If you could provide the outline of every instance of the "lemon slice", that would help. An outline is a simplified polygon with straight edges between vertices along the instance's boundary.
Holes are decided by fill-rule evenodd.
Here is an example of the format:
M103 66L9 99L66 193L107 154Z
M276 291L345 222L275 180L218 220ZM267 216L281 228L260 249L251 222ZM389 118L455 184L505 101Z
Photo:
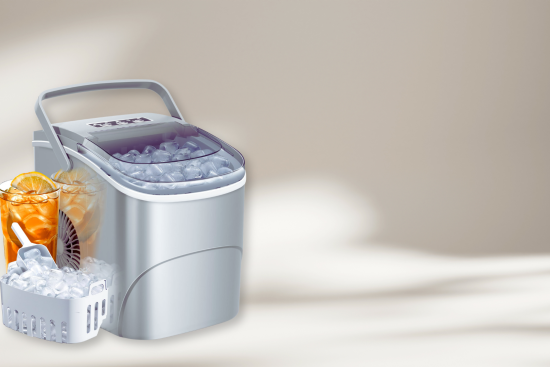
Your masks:
M59 182L66 184L70 184L83 185L83 183L87 181L91 178L92 174L88 170L84 168L78 168L68 171L64 171L60 170L54 175L53 179Z
M30 172L28 173L20 174L12 181L11 186L25 193L32 192L38 194L43 194L52 191L56 189L54 182L52 181L46 176L38 172Z

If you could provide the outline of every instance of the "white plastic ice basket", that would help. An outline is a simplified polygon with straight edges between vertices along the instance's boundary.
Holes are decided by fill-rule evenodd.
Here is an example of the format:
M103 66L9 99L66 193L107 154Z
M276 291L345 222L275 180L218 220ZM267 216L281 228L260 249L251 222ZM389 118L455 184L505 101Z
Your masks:
M78 343L91 339L97 335L102 322L107 317L108 311L106 281L102 280L93 283L89 286L90 291L97 285L104 284L103 291L97 294L75 299L59 299L28 292L0 283L2 303L2 317L3 323L6 327L30 336L61 343Z
M88 296L74 299L59 299L28 292L16 288L0 282L3 325L9 328L29 336L60 343L77 343L86 341L97 335L102 322L108 316L108 298L107 281L103 279L90 284ZM50 256L48 250L42 245L23 246L18 252L17 264L25 265L22 261L23 253L37 247L43 256ZM97 286L102 286L103 290L95 295L91 294L92 289Z

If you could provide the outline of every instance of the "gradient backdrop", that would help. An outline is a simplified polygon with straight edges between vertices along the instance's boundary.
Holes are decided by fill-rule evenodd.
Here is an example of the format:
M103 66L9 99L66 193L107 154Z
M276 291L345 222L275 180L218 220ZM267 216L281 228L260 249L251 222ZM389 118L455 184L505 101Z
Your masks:
M35 99L45 89L91 81L133 78L155 79L168 87L186 120L228 141L245 155L248 173L241 313L228 323L180 336L149 342L121 339L102 330L97 338L80 345L59 345L31 339L0 326L0 365L35 366L410 366L549 366L550 298L550 193L550 143L550 2L546 1L102 1L0 1L0 181L33 169L32 131L41 129L34 112ZM149 91L109 91L69 96L46 101L46 108L53 122L137 112L165 112L161 99Z

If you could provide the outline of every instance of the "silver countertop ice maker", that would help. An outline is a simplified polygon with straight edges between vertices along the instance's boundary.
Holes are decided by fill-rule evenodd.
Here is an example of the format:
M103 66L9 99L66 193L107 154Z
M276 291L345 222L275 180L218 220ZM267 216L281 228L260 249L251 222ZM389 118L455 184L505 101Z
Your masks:
M103 260L117 269L109 289L108 316L101 327L121 337L136 339L158 339L196 330L229 320L239 312L240 272L243 243L244 188L246 179L243 156L228 144L203 130L185 122L168 91L160 84L151 80L116 80L77 85L48 90L40 95L35 108L43 130L34 132L33 142L36 171L53 178L59 170L70 172L86 171L93 175L97 190L89 196L81 211L89 210L98 199L102 202L93 215L83 216L79 224L72 213L77 208L61 196L57 254L57 261L77 268L87 256ZM169 115L146 113L106 117L51 124L42 106L43 99L81 92L123 88L148 88L160 95L169 111Z

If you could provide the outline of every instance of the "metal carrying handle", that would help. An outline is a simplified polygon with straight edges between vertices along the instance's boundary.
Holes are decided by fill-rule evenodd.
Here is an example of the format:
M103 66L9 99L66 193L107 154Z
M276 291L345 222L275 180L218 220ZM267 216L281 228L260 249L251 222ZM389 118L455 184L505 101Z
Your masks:
M113 89L149 89L155 92L162 98L172 117L185 121L167 89L161 84L152 80L145 80L133 79L131 80L118 80L95 82L68 86L47 90L40 94L35 106L35 112L52 147L55 156L64 171L69 171L72 167L72 163L69 157L65 151L53 127L46 114L42 105L43 100L60 96L77 93L84 92Z

